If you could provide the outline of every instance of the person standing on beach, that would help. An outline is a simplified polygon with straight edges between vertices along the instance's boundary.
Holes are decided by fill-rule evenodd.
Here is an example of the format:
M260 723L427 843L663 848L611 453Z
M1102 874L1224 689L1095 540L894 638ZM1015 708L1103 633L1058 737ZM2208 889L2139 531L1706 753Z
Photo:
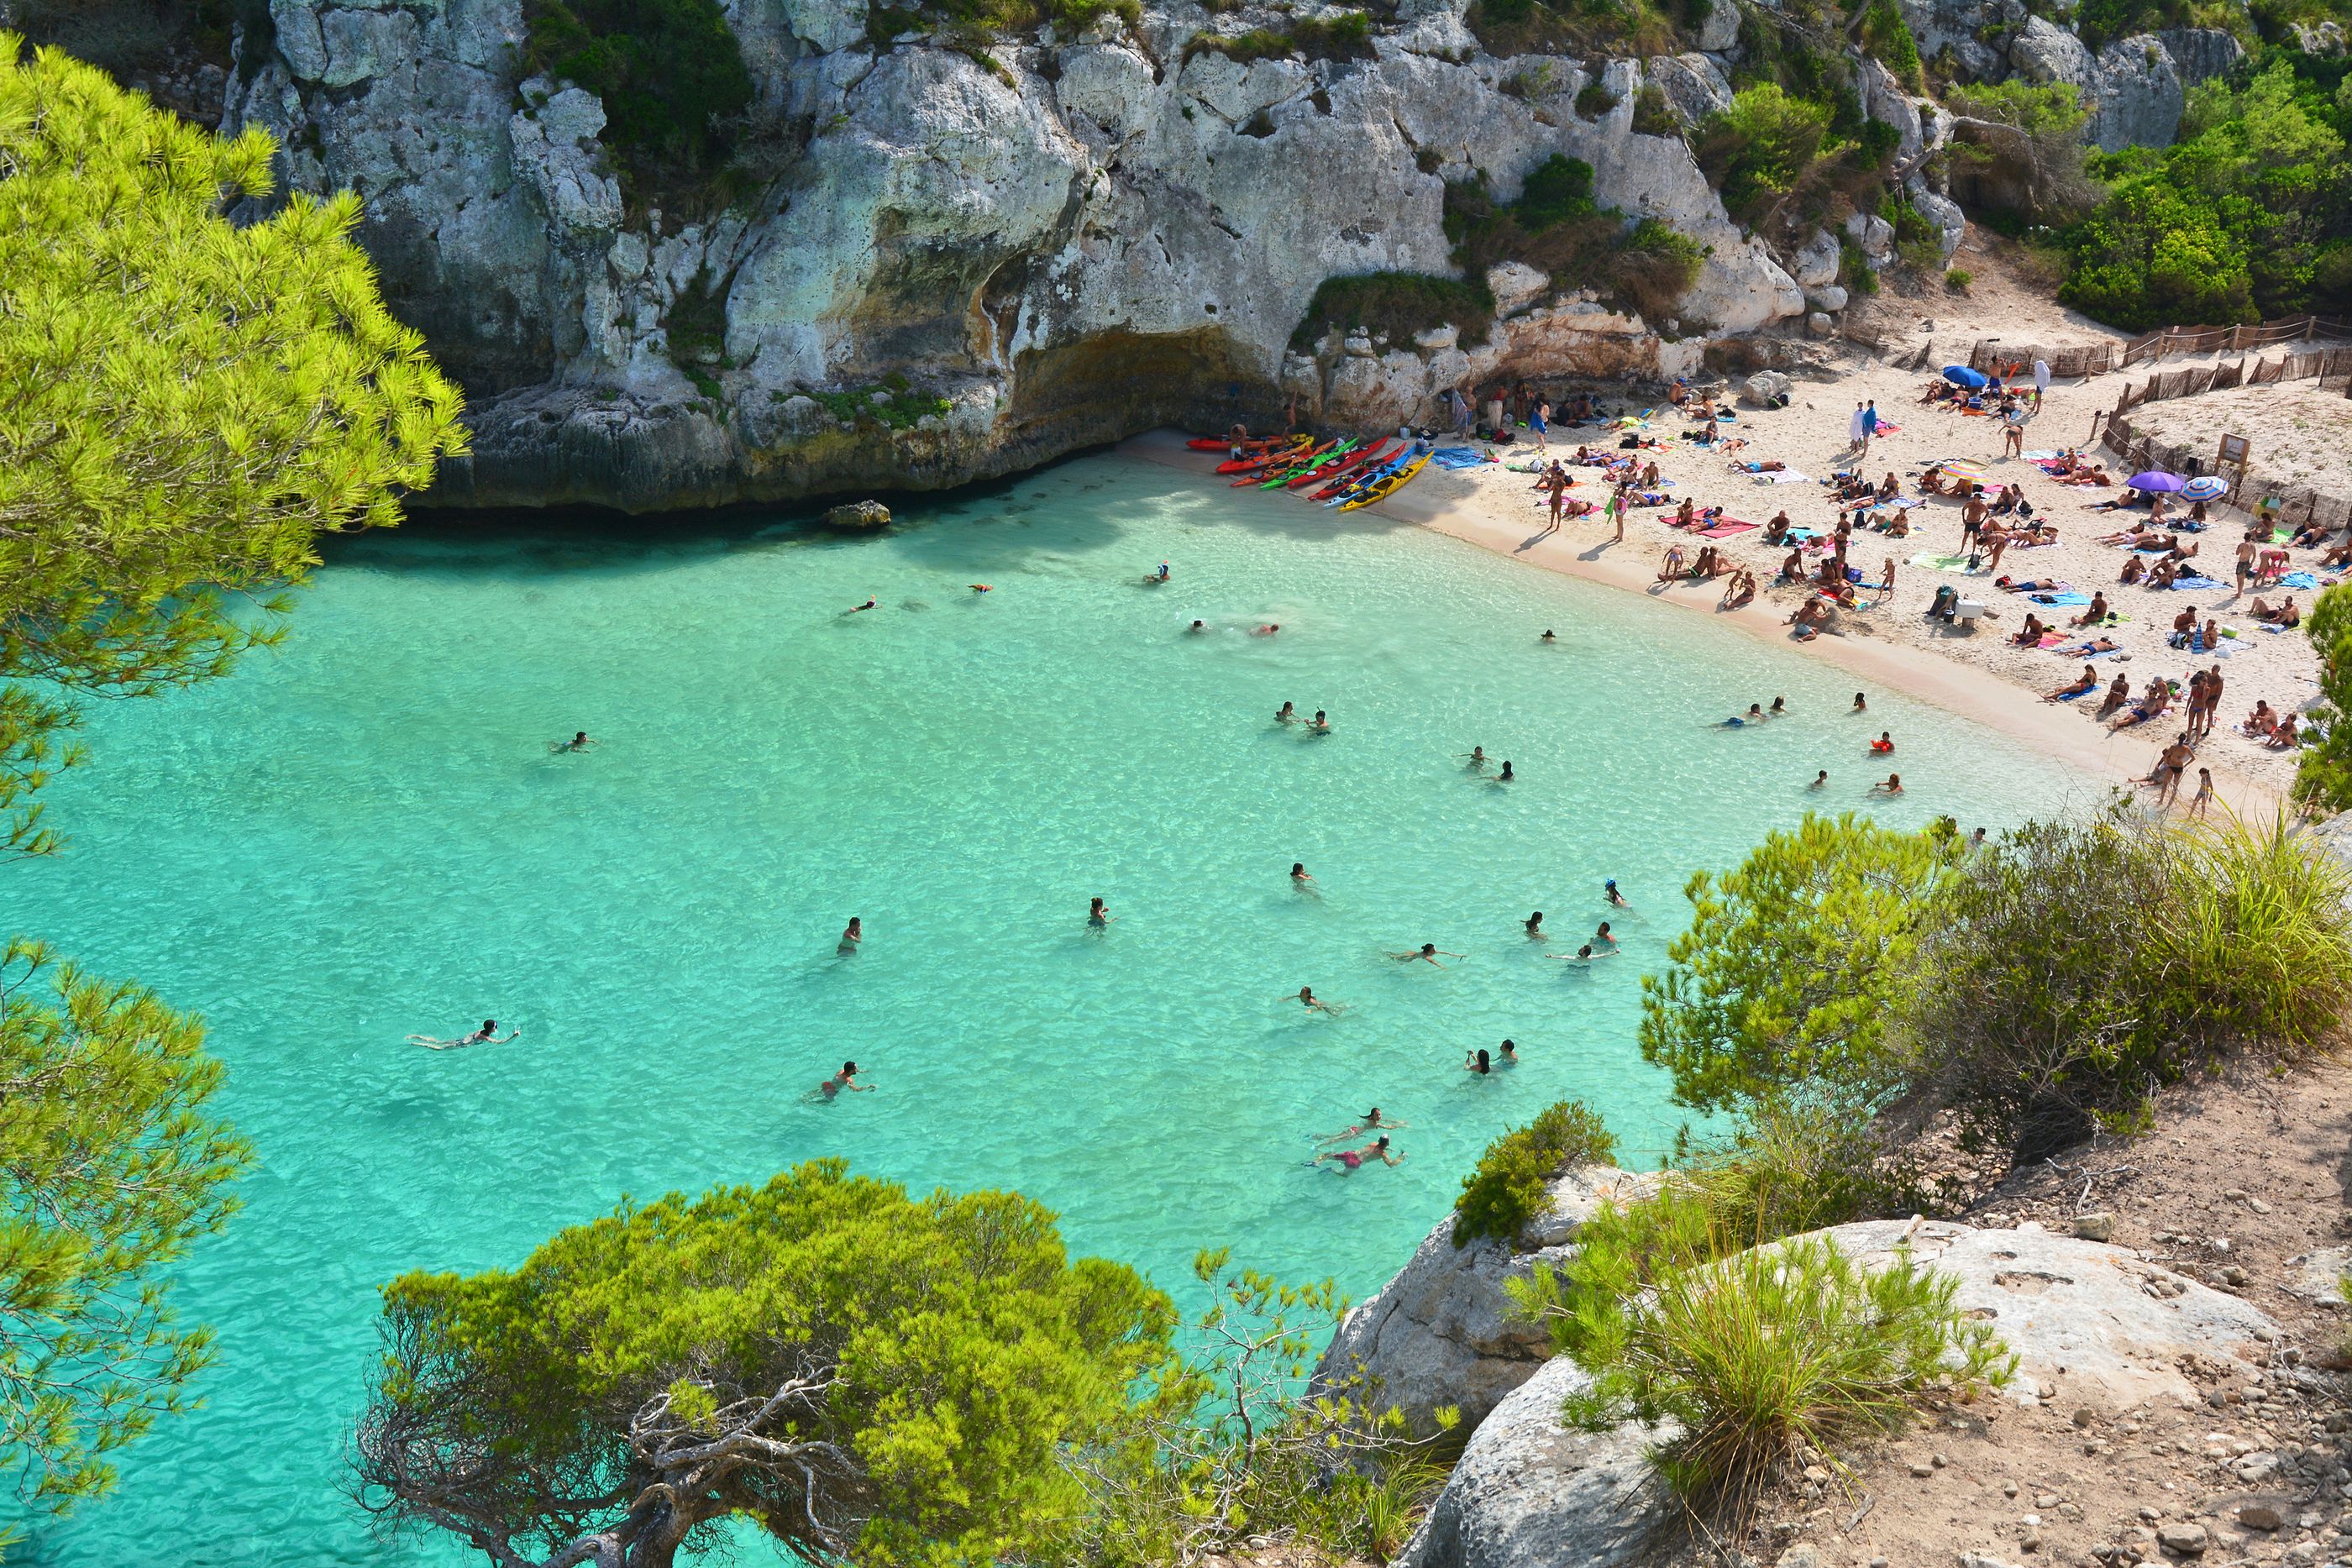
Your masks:
M1864 423L1864 405L1858 402L1850 421L1849 427L1850 449L1859 453L1866 453L1866 434Z
M2214 796L2213 783L2210 768L2200 767L2200 787L2189 808L2190 815L2204 818Z
M1874 399L1865 403L1861 418L1862 433L1860 454L1864 458L1867 456L1871 440L1877 433L1879 419L1875 410Z
M2034 388L2034 412L2038 414L2042 410L2052 376L2051 368L2046 360L2037 358L2033 362L2032 368Z
M1538 397L1534 402L1529 420L1529 427L1538 451L1546 450L1548 422L1550 413L1550 405L1547 400ZM1555 516L1557 516L1559 492L1555 491Z
M2237 547L2235 573L2236 593L2243 594L2247 579L2254 570L2257 554L2256 532L2250 530Z
M1453 390L1451 395L1457 434L1460 438L1466 440L1470 435L1474 420L1473 411L1469 401L1461 389Z

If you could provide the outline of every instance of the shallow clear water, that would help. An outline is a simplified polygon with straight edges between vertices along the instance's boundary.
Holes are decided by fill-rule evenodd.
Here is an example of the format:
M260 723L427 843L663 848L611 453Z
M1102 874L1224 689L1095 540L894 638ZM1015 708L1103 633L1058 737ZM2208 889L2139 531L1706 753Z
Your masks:
M1813 806L1864 806L1865 737L1891 727L1909 793L1881 815L2001 825L2083 792L2079 779L1987 731L1884 695L1850 717L1851 680L1685 613L1502 561L1454 541L1102 457L913 516L887 538L847 540L779 530L618 538L418 529L343 546L305 594L289 645L206 688L92 714L93 763L53 790L67 855L0 873L5 925L205 1013L231 1074L224 1105L259 1148L243 1216L189 1262L182 1304L221 1333L206 1406L126 1452L121 1492L64 1523L35 1523L19 1562L74 1565L466 1562L455 1547L378 1544L340 1494L340 1448L370 1367L374 1288L403 1269L501 1266L620 1197L763 1177L821 1154L912 1185L1013 1186L1060 1209L1072 1244L1133 1262L1176 1288L1198 1247L1369 1294L1407 1254L1490 1136L1563 1095L1594 1102L1640 1160L1666 1145L1677 1120L1633 1045L1639 976L1683 923L1682 882ZM1410 1122L1404 1165L1345 1176L1308 1168L1309 1134L1344 1127L1372 1102ZM488 1015L525 1031L516 1045L434 1054L402 1037L457 1034ZM1549 962L1612 914L1627 956L1586 968ZM879 1092L815 1106L803 1092L852 1055ZM1527 1063L1483 1081L1458 1070L1465 1051L1511 1035ZM1738 732L1712 721L1779 694L1795 716ZM1269 722L1282 699L1333 715L1322 740ZM1463 770L1473 742L1517 767L1508 789ZM1441 970L1381 956L1425 941L1469 955ZM1285 999L1305 983L1350 1010L1322 1019ZM584 727L604 748L555 757L546 741ZM847 915L865 917L865 951L834 956ZM1106 935L1085 928L1089 894L1118 916ZM1554 941L1526 941L1518 922L1540 907ZM1289 886L1294 859L1316 874L1319 897ZM1637 909L1602 906L1613 875Z

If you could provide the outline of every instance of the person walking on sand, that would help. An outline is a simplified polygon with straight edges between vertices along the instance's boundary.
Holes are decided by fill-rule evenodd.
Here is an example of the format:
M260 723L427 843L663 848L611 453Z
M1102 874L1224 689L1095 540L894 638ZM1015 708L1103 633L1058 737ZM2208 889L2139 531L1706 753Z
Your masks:
M2213 783L2210 768L2200 767L2199 770L2200 787L2189 808L2189 814L2201 819L2205 816L2214 797Z

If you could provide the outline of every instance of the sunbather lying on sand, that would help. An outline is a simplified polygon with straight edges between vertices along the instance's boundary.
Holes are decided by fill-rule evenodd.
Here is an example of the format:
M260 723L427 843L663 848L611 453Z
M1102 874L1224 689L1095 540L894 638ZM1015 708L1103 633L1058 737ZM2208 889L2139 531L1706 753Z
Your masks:
M2047 702L2071 701L2097 688L2100 683L2094 666L2086 664L2079 677L2046 695L2043 700Z

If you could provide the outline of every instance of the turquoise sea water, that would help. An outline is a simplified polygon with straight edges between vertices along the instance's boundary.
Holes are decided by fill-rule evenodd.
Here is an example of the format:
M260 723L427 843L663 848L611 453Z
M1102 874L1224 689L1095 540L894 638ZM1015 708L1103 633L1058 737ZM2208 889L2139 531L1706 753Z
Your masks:
M127 1451L119 1494L32 1532L16 1561L54 1565L462 1563L454 1546L377 1542L341 1495L341 1448L371 1364L374 1288L403 1269L501 1266L621 1196L749 1180L824 1154L917 1186L1013 1186L1060 1209L1073 1246L1129 1260L1176 1289L1199 1247L1367 1295L1404 1259L1490 1136L1563 1095L1600 1105L1639 1160L1666 1145L1677 1119L1633 1045L1639 977L1683 923L1682 882L1814 806L1865 806L1866 737L1891 727L1909 793L1881 816L2000 826L2086 794L2081 779L1979 727L1874 691L1868 719L1848 716L1852 680L1685 613L1500 560L1456 541L1101 457L910 514L887 538L844 539L749 524L620 535L424 528L342 545L303 596L289 645L210 687L92 714L94 761L52 791L65 856L0 872L2 925L205 1013L231 1076L223 1101L261 1156L233 1228L188 1262L182 1304L221 1332L205 1407ZM1347 1176L1308 1168L1309 1134L1345 1127L1371 1103L1409 1122L1404 1165ZM403 1037L459 1034L488 1015L524 1032L514 1045L428 1053ZM1626 955L1586 968L1549 961L1613 917ZM847 1056L878 1090L818 1106L803 1094ZM1465 1051L1513 1036L1526 1065L1482 1081L1458 1070ZM1795 716L1738 732L1712 721L1780 694ZM1333 716L1326 739L1269 722L1283 699ZM1517 765L1508 789L1464 771L1472 743ZM1381 956L1425 941L1469 956L1441 969ZM1286 1000L1304 983L1349 1009L1326 1019ZM602 749L551 756L547 740L585 727ZM865 918L865 950L834 956L848 915ZM1085 927L1094 894L1118 917L1106 934ZM1528 942L1518 923L1540 907L1554 940ZM1294 859L1318 877L1317 897L1288 883ZM1601 904L1613 875L1636 909Z

